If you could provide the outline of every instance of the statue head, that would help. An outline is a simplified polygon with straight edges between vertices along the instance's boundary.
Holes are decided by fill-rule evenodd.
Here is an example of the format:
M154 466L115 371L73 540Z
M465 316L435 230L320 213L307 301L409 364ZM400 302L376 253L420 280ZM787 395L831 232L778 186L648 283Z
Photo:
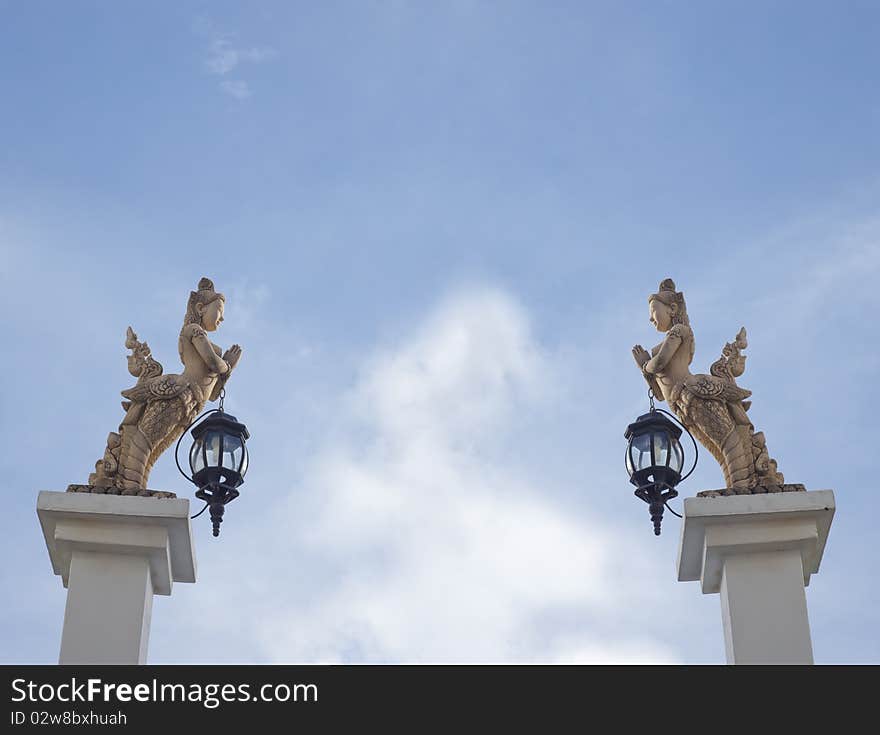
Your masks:
M689 326L689 322L683 293L677 291L673 280L668 278L661 282L658 292L649 296L650 322L654 324L658 331L665 332L675 325L682 324Z
M197 290L190 293L184 322L184 326L194 323L200 324L206 331L215 331L223 319L223 314L225 303L225 296L221 293L215 291L213 283L210 279L203 277L199 282Z

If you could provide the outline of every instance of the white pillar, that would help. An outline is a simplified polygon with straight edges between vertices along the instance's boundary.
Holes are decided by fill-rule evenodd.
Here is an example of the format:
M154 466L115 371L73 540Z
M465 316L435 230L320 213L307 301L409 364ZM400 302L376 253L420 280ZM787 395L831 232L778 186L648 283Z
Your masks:
M42 492L38 496L37 510L54 571L68 588L59 664L142 664L146 662L153 594L171 595L173 581L195 582L196 567L189 516L189 500L180 499L76 493Z
M818 571L835 508L833 491L816 491L685 499L678 565L678 581L701 581L703 594L720 593L727 662L731 664L813 664L813 658L805 590L811 575Z

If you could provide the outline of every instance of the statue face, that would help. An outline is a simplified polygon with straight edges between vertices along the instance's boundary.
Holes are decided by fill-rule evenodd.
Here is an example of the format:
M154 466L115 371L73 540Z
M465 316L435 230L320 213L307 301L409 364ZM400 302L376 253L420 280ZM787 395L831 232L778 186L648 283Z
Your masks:
M201 324L204 329L209 332L216 331L220 324L224 318L224 299L217 298L206 306L200 305L199 309L201 314Z
M652 299L649 303L649 320L659 332L666 332L672 327L672 317L674 312L673 308L656 299Z

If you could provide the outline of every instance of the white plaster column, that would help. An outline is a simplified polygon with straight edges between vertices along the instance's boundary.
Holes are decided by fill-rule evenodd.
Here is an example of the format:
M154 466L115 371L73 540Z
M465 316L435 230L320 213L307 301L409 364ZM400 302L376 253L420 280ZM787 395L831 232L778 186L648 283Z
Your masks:
M813 664L813 658L805 590L811 575L818 572L835 508L833 491L816 491L685 499L678 565L678 581L700 581L703 594L720 593L727 662L731 664Z
M154 594L170 595L173 582L195 582L196 567L189 516L189 500L179 499L43 491L38 494L37 510L53 569L68 590L59 660L60 664L144 664L146 659Z

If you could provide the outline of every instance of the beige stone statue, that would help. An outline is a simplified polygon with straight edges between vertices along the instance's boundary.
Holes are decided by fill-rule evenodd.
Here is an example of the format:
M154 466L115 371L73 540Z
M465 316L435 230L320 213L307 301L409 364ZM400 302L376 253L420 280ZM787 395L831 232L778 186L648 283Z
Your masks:
M655 398L666 401L684 426L708 449L721 466L727 488L699 495L723 495L804 490L803 485L786 485L775 461L769 457L764 434L755 430L747 414L751 404L747 399L752 393L738 386L736 380L744 373L746 357L740 352L747 347L746 330L742 328L732 342L726 344L719 359L711 366L709 375L691 373L689 368L694 355L694 336L690 326L683 293L677 291L673 280L667 279L660 284L659 291L649 297L650 320L659 332L666 333L663 341L649 352L639 345L633 348L632 353Z
M223 319L226 298L215 290L211 279L201 278L197 291L191 292L178 342L179 354L184 367L183 373L163 375L163 368L152 356L148 344L139 341L131 326L127 331L125 346L133 352L127 357L129 373L138 378L135 386L121 392L126 399L121 405L126 412L118 431L110 433L103 458L96 463L96 471L90 475L88 485L71 485L68 491L97 492L128 495L171 495L147 490L147 483L151 469L160 454L177 440L185 429L202 411L207 400L216 401L241 355L241 348L235 344L221 356L221 349L208 339L208 332L216 331Z

